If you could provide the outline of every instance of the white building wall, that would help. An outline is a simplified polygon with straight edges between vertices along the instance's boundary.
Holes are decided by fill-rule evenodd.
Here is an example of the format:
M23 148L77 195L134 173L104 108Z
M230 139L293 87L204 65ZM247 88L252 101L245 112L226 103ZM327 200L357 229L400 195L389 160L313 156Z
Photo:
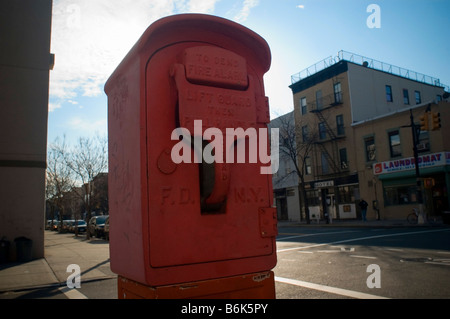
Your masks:
M287 192L288 194L287 198L288 214L288 218L290 221L294 221L299 222L300 220L300 211L299 196L298 187L290 187L292 188L288 188ZM292 194L292 196L289 195Z
M352 121L356 122L395 112L416 105L414 92L419 91L421 95L421 103L427 103L434 102L437 95L443 95L444 91L443 88L415 81L360 65L348 62L348 73L350 94L352 109ZM386 98L386 84L392 87L393 102L388 102ZM404 104L403 93L403 89L407 89L409 96L409 104Z
M276 203L280 200L285 200L287 211L288 221L300 221L300 211L298 185L298 177L295 166L291 158L282 152L280 150L279 159L279 168L277 173L272 176L273 190L285 190L286 196L282 199L273 201ZM271 121L268 128L280 128L283 122L288 121L291 125L295 125L293 112L284 115ZM280 129L280 144L281 146L282 130ZM281 206L276 208L281 211ZM279 210L278 215L280 218L280 212Z

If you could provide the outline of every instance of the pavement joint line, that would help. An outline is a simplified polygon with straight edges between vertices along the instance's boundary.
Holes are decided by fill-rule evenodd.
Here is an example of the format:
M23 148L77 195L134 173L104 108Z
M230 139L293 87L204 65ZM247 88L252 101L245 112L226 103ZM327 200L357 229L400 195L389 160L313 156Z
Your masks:
M44 257L44 259L48 266L51 270L54 277L57 282L58 280L58 279L57 275L54 270L50 265L46 257Z
M318 284L308 282L275 276L275 281L279 282L293 285L325 292L349 297L359 299L391 299L389 298L360 292L339 288Z
M88 299L87 297L76 289L67 287L68 286L64 286L58 289L68 298L71 299Z

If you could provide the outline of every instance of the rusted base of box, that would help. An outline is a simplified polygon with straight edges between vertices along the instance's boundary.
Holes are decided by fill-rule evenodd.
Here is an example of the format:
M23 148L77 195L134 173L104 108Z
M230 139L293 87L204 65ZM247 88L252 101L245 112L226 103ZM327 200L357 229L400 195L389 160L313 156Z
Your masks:
M153 287L149 286L118 276L118 298L121 299L275 299L275 288L274 275L273 271L263 272L224 278L193 282L173 285Z

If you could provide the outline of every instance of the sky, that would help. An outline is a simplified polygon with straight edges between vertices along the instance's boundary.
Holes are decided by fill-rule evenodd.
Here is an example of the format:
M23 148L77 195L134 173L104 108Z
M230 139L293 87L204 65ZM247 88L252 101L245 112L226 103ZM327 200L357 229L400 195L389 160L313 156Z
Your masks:
M55 54L55 65L50 75L48 138L49 144L65 136L68 143L75 144L79 137L107 136L107 97L103 90L105 82L146 29L155 21L166 16L184 13L205 13L225 18L241 24L257 33L267 41L271 50L272 58L271 68L264 78L266 94L268 98L272 120L293 110L293 100L290 88L291 76L328 57L335 57L342 50L408 69L440 79L441 83L450 85L450 66L449 62L450 0L216 0L54 0L51 42L51 52Z

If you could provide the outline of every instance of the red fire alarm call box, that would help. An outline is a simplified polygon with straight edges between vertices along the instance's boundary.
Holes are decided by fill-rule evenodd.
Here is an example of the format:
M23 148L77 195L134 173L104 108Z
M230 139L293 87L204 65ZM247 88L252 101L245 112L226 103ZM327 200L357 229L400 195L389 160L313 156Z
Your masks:
M267 126L269 119L268 100L265 95L263 77L270 67L271 57L268 45L261 37L245 27L225 19L207 15L183 14L160 19L149 27L113 73L105 85L105 91L108 97L110 244L110 268L122 277L151 287L242 275L271 270L276 264L276 213L273 207L271 175L260 173L269 164L254 153L268 147ZM212 156L213 160L207 160L204 154Z

